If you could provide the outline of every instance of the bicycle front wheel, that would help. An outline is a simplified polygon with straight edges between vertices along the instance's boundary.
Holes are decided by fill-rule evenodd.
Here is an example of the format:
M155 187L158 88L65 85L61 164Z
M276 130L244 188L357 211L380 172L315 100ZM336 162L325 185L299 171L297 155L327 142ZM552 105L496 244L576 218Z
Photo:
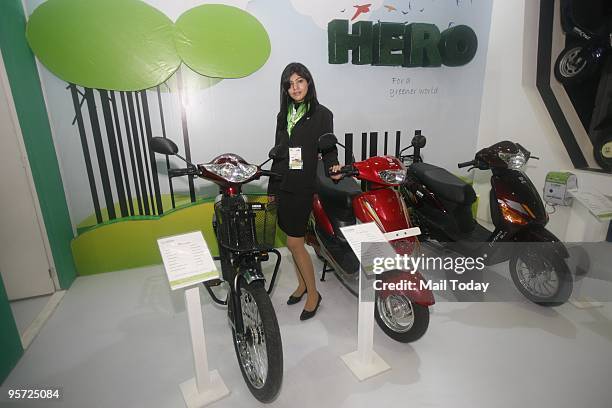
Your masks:
M239 311L241 311L243 320L243 332L238 334L234 328L232 332L234 345L239 365L244 379L251 393L261 402L270 402L275 399L281 387L283 374L283 358L282 345L279 327L274 309L262 281L256 281L241 287Z

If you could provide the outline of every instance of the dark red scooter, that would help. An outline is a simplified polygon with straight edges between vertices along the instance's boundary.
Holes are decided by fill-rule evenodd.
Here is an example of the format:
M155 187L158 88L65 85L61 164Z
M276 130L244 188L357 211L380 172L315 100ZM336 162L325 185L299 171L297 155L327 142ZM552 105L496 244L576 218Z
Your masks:
M336 183L325 175L323 163L319 162L317 172L317 191L313 199L313 208L306 235L306 242L314 248L316 253L324 262L322 281L325 281L325 273L333 270L338 279L356 296L359 289L359 262L340 230L341 227L364 223L374 222L387 237L397 253L411 255L417 241L415 237L408 237L406 232L410 227L408 212L399 193L394 188L403 182L406 175L406 169L397 158L387 156L374 157L342 167L340 173L346 176ZM412 290L376 291L375 302L375 317L378 324L388 336L399 342L410 342L419 339L427 330L429 323L429 307L435 303L433 293L425 288ZM423 278L418 272L412 273L396 270L378 275L384 283L406 281L414 282L413 287L419 288ZM333 134L325 134L318 140L321 151L329 150L336 144L341 145ZM367 189L363 192L353 177L367 182ZM329 264L333 269L326 269Z
M492 265L509 260L510 275L517 288L527 299L544 306L557 306L567 301L571 294L573 285L572 276L565 260L569 254L564 244L545 228L549 218L539 193L528 177L522 170L530 158L537 159L520 144L507 141L499 142L477 152L473 160L458 164L459 168L467 167L491 171L490 210L495 230L491 231L479 224L473 216L471 207L476 199L476 193L472 187L445 169L423 162L420 151L426 144L426 138L418 130L409 147L415 148L412 155L401 157L412 159L405 182L401 188L401 193L410 209L412 222L421 228L422 238L433 244L437 243L463 256L483 257L486 265Z

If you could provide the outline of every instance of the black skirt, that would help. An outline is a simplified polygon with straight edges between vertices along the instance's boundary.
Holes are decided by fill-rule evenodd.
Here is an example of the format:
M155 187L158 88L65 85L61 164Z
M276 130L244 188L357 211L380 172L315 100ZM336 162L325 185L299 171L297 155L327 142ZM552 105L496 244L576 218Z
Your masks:
M285 234L292 237L304 237L309 216L312 210L313 193L296 193L280 190L277 197L278 203L278 208L277 212L278 220L278 225Z

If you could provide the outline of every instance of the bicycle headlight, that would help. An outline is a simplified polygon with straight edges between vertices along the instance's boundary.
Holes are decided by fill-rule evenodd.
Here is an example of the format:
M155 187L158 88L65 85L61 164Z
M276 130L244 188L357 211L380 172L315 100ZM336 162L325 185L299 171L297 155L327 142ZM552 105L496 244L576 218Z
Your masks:
M391 184L401 184L405 180L406 174L406 169L398 169L396 170L383 170L378 172L378 176L386 183Z
M498 157L506 163L509 169L520 170L525 164L527 160L523 152L519 151L518 153L513 153L499 152Z
M257 166L255 165L241 163L239 162L235 164L227 162L219 164L204 164L203 167L208 171L232 183L241 183L247 181L255 175L257 171Z

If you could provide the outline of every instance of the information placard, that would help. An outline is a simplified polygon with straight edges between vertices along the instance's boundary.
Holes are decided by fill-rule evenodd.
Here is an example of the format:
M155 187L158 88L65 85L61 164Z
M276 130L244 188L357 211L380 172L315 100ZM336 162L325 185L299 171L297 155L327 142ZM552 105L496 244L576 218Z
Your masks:
M213 258L201 232L202 231L198 231L189 233L157 239L158 244L167 276L172 290L179 289L213 279L219 278L219 273L216 268Z
M363 270L368 275L373 273L374 265L374 259L378 257L394 257L395 252L387 240L385 236L374 222L359 224L340 228L343 234L360 263Z
M590 211L592 215L593 215L601 220L607 220L612 218L612 200L603 194L593 191L578 191L580 190L571 192L574 198L576 199Z

